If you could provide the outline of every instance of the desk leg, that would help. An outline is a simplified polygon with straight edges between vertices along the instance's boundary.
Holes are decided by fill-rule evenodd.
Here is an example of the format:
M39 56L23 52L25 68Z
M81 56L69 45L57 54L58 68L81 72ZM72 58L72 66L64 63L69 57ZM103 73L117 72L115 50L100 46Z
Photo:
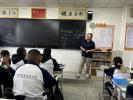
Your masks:
M131 77L132 80L133 78L133 73L130 73Z
M61 70L61 92L63 92L63 70Z

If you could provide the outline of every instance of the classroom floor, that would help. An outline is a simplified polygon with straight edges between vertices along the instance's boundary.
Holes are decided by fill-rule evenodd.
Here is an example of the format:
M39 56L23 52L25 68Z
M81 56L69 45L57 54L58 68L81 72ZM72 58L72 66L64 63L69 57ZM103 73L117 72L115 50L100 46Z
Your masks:
M64 83L63 86L63 92L65 100L100 100L99 97L99 92L103 91L102 90L102 80L98 79L91 79L86 83L79 84L73 83Z

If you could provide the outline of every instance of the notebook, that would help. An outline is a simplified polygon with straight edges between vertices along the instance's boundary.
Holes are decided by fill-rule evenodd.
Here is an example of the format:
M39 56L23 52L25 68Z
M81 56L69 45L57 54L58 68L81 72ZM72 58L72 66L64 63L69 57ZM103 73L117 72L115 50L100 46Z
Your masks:
M129 83L127 79L113 79L114 82L119 85L128 85Z

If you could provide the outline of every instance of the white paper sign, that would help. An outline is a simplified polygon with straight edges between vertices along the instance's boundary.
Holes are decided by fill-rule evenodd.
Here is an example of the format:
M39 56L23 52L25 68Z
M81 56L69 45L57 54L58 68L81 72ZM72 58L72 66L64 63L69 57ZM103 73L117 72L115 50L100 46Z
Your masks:
M18 8L0 8L0 18L18 18Z
M59 8L59 19L67 19L80 20L86 20L87 18L87 10L85 9L80 9L76 8L78 9L74 8Z
M96 48L112 48L113 38L113 28L111 27L97 27L99 28L95 28L92 33L93 33L93 41L95 42Z

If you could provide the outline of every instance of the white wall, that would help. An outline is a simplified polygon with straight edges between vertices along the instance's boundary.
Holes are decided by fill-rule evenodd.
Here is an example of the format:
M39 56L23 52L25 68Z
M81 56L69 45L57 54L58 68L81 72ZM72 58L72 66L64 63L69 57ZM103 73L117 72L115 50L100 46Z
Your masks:
M93 8L89 9L89 10L93 11L94 15L93 13L94 17L93 15L93 20L90 22L87 22L87 27L86 32L91 32L91 28L90 30L89 26L91 22L97 23L104 23L108 25L108 24L111 25L115 25L114 36L114 45L113 49L116 50L120 50L122 47L121 41L120 41L122 37L121 37L120 33L121 35L122 31L121 28L122 30L123 13L124 9L122 8Z
M126 9L126 17L127 15L126 20L127 23L131 23L132 22L133 24L133 17L131 17L131 10L133 7L129 6L128 6L124 9ZM133 11L132 10L132 12L133 12ZM133 15L133 14L132 13L132 15Z
M52 56L57 59L58 62L64 64L65 64L65 68L64 71L72 71L77 72L79 67L80 57L80 50L73 50L57 49L53 49L52 52ZM58 19L58 8L46 8L46 19ZM20 7L19 10L19 18L31 18L31 8L29 7ZM18 48L14 47L0 47L0 50L5 49L9 50L11 54L12 54L16 53L16 49ZM42 52L43 50L43 48L36 48ZM27 51L31 49L32 48L26 48Z
M58 8L47 8L46 14L47 12L46 16L47 14L46 18L49 19L58 19Z
M19 15L18 13L19 16L17 17L22 18L31 18L31 8L24 7L20 7L22 8L19 8Z
M123 56L122 56L124 61L124 65L129 66L130 66L130 62L132 61L133 63L133 51L124 50L124 44L125 36L125 32L123 34L123 42L122 40L123 46L123 51L122 52ZM126 23L133 23L133 17L131 17L131 8L133 8L133 7L129 6L125 7L125 29L126 31Z
M129 17L127 9L129 8L96 8L92 8L88 10L92 10L94 13L93 20L91 22L100 23L104 23L108 24L115 25L114 40L114 53L112 54L123 57L125 66L126 65L128 65L130 60L133 60L133 52L131 51L124 51L123 47L124 43L125 25L127 21L132 22L133 22L133 19ZM62 63L66 65L65 71L68 71L77 72L79 67L80 59L80 50L73 50L57 49L53 49L52 52L53 57L56 58L59 63ZM58 8L46 8L47 10L47 19L58 19ZM31 8L21 8L20 7L19 18L31 18L31 14L30 12ZM12 47L4 48L1 47L0 49L8 49L11 53L12 54L16 52L16 48ZM91 31L91 29L89 27L90 22L88 22L87 21L87 27L86 31L87 33ZM42 52L43 49L40 48L38 49ZM32 48L26 48L28 50Z
M52 49L52 57L55 58L56 58L57 62L65 65L65 67L64 71L71 72L72 71L73 72L77 72L79 67L80 57L80 50L72 50L58 49ZM11 55L16 53L16 51L17 47L0 47L0 51L4 49L6 50L10 50L8 51L12 54ZM43 48L35 48L37 49L42 53L43 52ZM31 49L33 48L26 48L27 52Z
M45 8L46 10L46 19L58 19L58 8ZM19 15L18 13L19 17L20 18L31 18L31 8L29 7L20 7L19 10ZM37 7L35 8L39 8L41 7Z
M87 22L87 27L86 32L90 32L92 31L89 27L90 23L92 22L97 23L104 23L108 24L115 25L114 40L113 54L113 58L115 56L121 56L123 58L123 62L125 66L130 66L130 61L133 61L133 51L128 51L124 50L125 34L126 27L126 23L133 23L133 17L130 16L131 12L131 8L133 8L133 7L127 6L129 7L121 8L92 8L88 10L92 10L94 12L94 16L92 21L90 22Z

